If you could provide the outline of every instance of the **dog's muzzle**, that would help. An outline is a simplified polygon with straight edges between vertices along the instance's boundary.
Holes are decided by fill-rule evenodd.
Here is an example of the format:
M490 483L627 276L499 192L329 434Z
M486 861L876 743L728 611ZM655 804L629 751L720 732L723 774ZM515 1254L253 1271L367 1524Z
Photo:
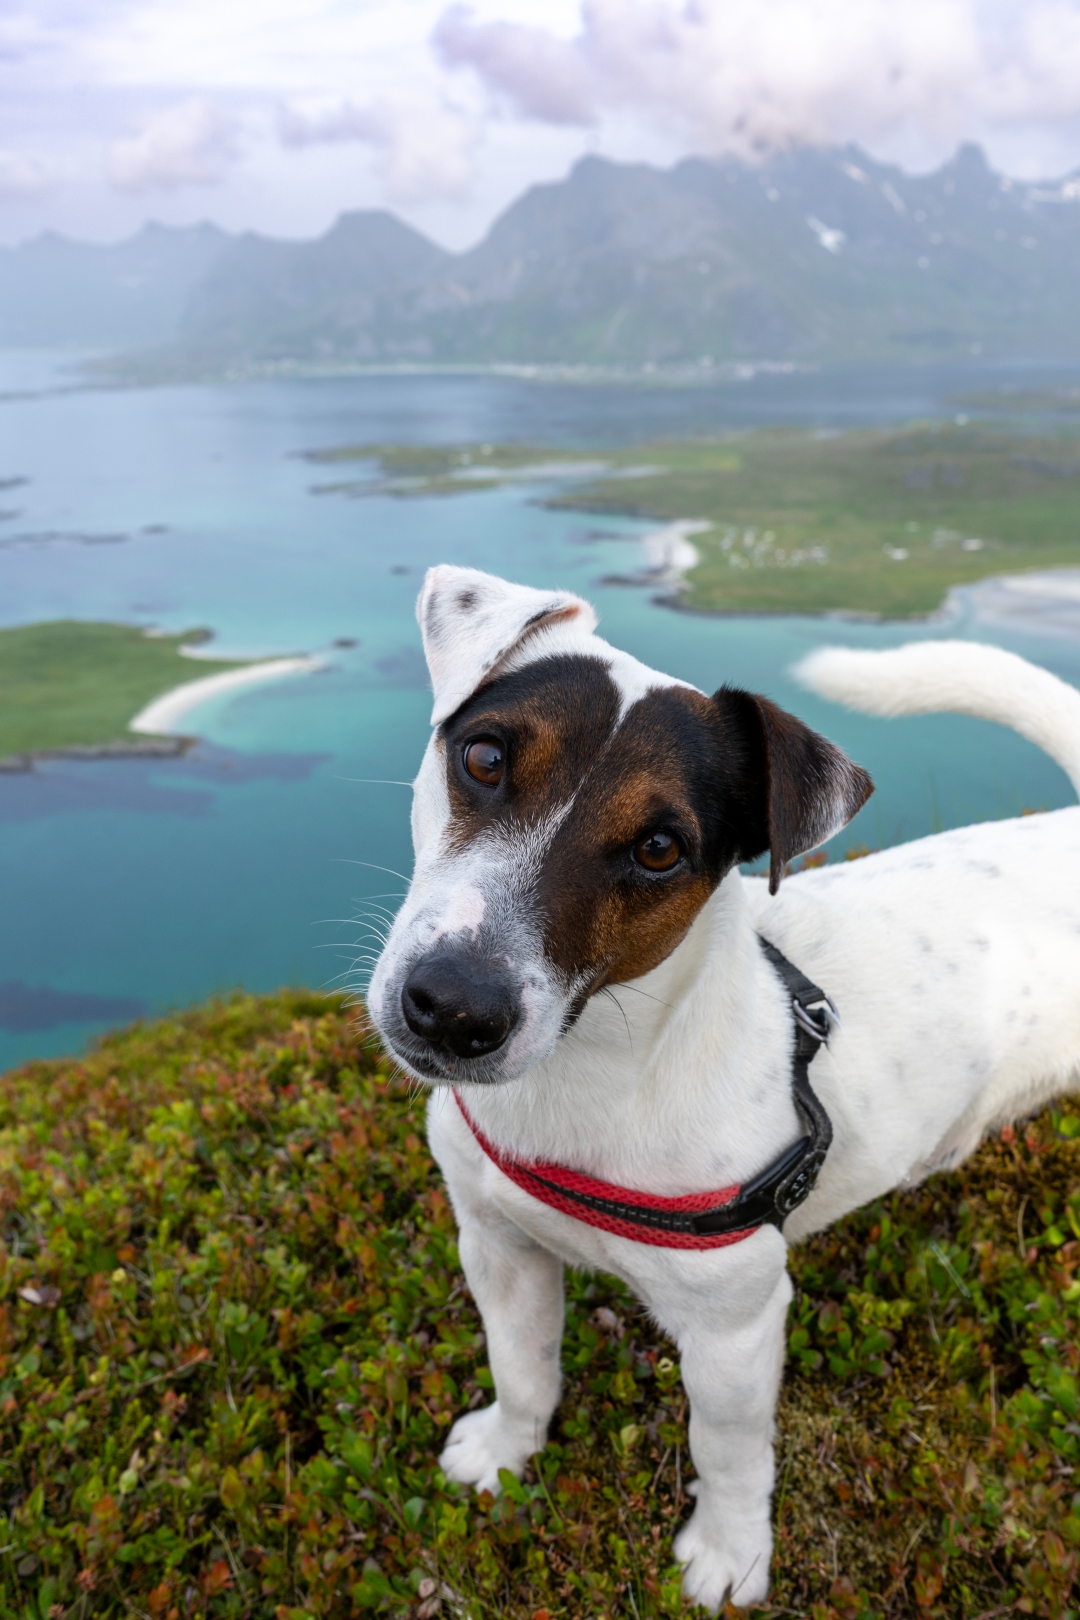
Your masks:
M483 1058L503 1045L521 1018L518 995L492 963L461 952L437 951L422 958L412 967L401 993L401 1009L409 1030L436 1050L445 1050L460 1059Z

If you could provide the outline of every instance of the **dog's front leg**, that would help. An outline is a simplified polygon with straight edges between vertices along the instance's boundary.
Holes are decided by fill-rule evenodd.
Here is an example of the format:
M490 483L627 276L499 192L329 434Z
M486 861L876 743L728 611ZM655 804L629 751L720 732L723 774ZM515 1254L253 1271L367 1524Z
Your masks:
M545 1444L548 1426L559 1399L560 1353L564 1313L562 1262L489 1204L464 1210L456 1198L460 1221L459 1246L464 1272L483 1319L496 1398L491 1405L463 1416L454 1424L439 1463L449 1478L498 1493L500 1468L520 1475L529 1456Z
M675 1540L675 1555L685 1565L684 1590L688 1598L715 1612L728 1600L742 1606L767 1600L772 1546L770 1507L774 1479L773 1422L784 1357L786 1314L792 1291L784 1263L786 1252L780 1235L770 1228L738 1247L757 1251L757 1266L748 1252L737 1257L730 1276L719 1275L714 1289L699 1287L668 1311L657 1311L679 1346L683 1382L690 1402L689 1441L697 1479L689 1488L697 1500L693 1515Z

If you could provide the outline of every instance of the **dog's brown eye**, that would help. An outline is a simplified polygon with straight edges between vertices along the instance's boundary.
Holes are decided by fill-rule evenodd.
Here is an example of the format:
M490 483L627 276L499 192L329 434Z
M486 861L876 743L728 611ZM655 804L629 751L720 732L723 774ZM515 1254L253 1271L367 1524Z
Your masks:
M481 740L470 744L465 750L463 758L465 767L470 776L486 785L495 786L501 781L504 770L504 752L500 744L490 740Z
M650 871L665 871L674 866L682 855L682 847L678 839L669 833L661 831L656 831L643 838L633 847L632 854L635 861Z

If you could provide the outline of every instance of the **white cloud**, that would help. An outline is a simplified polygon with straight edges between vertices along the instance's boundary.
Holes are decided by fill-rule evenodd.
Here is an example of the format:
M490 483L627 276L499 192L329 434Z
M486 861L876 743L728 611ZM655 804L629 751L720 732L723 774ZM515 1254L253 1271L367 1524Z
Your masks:
M960 140L980 140L995 165L1014 175L1045 179L1080 165L1080 0L472 0L472 10L448 0L0 0L0 238L50 226L82 235L115 236L137 227L148 211L175 224L209 215L226 227L308 235L325 227L341 209L388 203L442 239L463 246L531 182L558 178L583 152L666 165L691 152L752 154L793 140L858 141L877 157L925 169L949 158Z
M1026 0L1023 8L997 0L771 0L735 5L728 0L583 0L579 33L566 40L534 25L477 19L459 4L444 12L432 41L447 65L472 68L499 105L538 122L592 124L613 111L631 114L677 135L693 151L751 154L796 141L881 143L917 123L926 141L940 145L1006 126L1075 122L1080 141L1080 7L1075 0Z
M135 191L212 184L221 180L238 155L239 121L203 97L192 97L152 117L136 137L114 143L108 154L108 174L113 184L121 189Z
M501 20L476 25L469 6L457 3L444 13L433 32L432 43L441 61L449 67L470 66L506 101L511 111L550 124L589 125L595 121L593 76L585 54L540 28Z
M284 145L296 147L353 142L373 149L387 194L394 201L410 202L457 196L466 191L473 176L474 156L479 133L476 120L439 99L419 95L380 99L360 105L347 101L306 111L292 104L281 107L277 129Z

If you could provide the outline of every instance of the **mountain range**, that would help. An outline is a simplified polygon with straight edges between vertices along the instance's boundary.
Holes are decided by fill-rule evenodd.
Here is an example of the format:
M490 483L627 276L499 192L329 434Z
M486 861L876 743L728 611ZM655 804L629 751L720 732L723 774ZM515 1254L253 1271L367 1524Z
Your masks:
M689 159L668 170L585 157L563 181L532 187L499 217L479 245L451 254L386 211L348 212L316 241L284 241L201 226L182 230L150 225L126 242L100 248L49 235L0 252L0 344L76 344L127 353L129 365L162 374L212 374L292 365L559 363L612 367L708 366L739 360L858 361L969 354L1032 359L1080 356L1080 175L1036 185L993 172L980 149L967 144L941 169L919 177L875 161L856 147L790 149L759 163Z

